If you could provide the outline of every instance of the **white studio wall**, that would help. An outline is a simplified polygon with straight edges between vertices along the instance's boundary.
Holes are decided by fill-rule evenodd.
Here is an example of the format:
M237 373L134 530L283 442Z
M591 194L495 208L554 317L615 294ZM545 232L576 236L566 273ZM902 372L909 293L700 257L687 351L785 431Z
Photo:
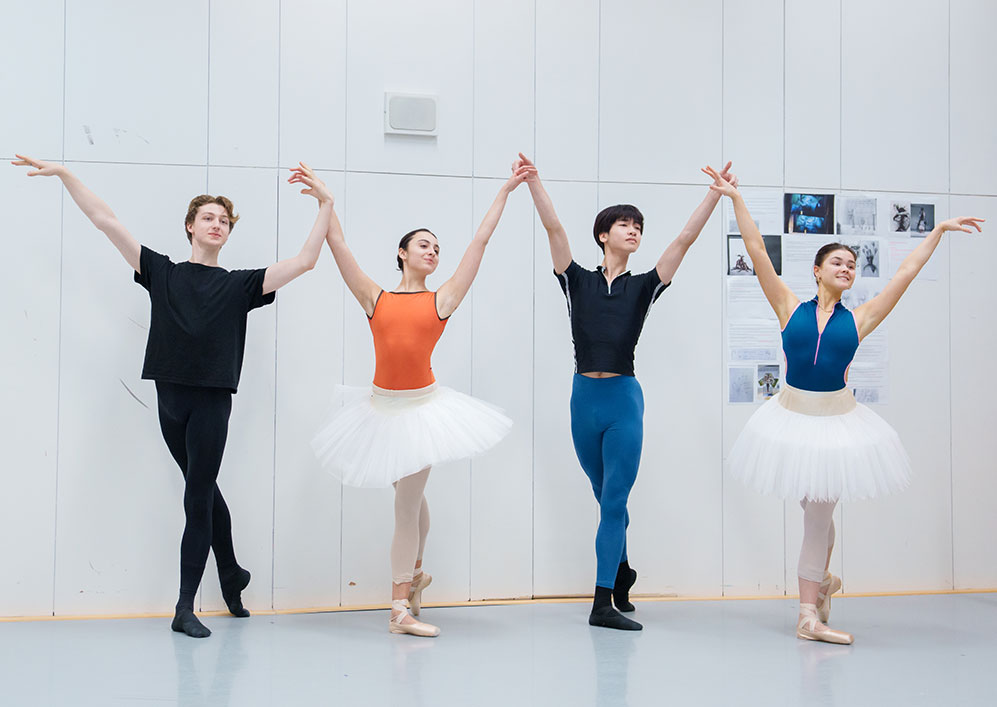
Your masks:
M914 462L915 482L899 497L840 506L835 564L850 592L997 588L994 458L988 445L997 380L991 373L996 295L988 280L995 260L997 53L986 31L997 23L997 5L985 0L708 0L700 3L605 0L460 1L184 0L172 3L74 0L0 1L0 24L14 29L0 47L0 93L11 98L0 116L0 158L20 153L67 163L145 244L178 260L188 257L181 224L188 199L202 192L227 194L243 216L221 258L226 268L261 267L297 253L314 219L315 204L285 180L299 159L316 167L332 189L348 241L362 267L386 289L395 286L394 246L405 231L428 226L443 249L437 285L452 272L519 150L534 157L582 266L599 263L590 225L599 208L622 201L639 205L648 221L643 246L630 265L647 271L708 191L699 166L732 160L745 188L859 194L936 204L936 219L969 213L991 219L984 234L947 236L932 258L937 278L917 280L889 319L889 398L874 408L898 430ZM84 218L57 182L0 168L0 205L8 220L8 294L0 310L5 494L0 497L0 616L97 615L169 611L175 599L183 481L159 434L154 383L139 379L149 319L148 297L118 254ZM524 187L512 195L469 296L449 322L432 362L439 382L502 406L517 423L509 437L487 456L434 469L428 489L433 525L425 561L435 577L432 602L591 593L597 508L572 450L568 416L573 356L565 302L552 271L546 236ZM338 384L370 384L374 350L366 319L325 251L315 270L280 291L275 305L250 314L246 358L219 483L232 511L237 553L253 574L245 604L259 610L384 604L388 598L392 492L346 488L320 470L308 444ZM643 467L632 497L629 548L642 593L701 597L793 594L801 530L799 507L746 491L723 473L727 453L755 405L727 403L724 217L719 207L645 324L635 363L646 401ZM382 111L385 91L436 94L438 137L384 135ZM211 561L199 606L223 607Z

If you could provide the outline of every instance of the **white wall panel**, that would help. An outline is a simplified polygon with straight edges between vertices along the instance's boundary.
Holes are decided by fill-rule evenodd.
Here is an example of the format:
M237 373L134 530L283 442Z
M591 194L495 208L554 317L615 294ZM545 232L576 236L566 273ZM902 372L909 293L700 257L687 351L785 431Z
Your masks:
M997 46L992 40L992 30L997 24L997 5L987 0L951 0L949 32L950 128L950 145L951 191L959 193L982 194L997 194L997 175L991 167L997 159L997 137L993 128L993 116L997 109L997 81L993 80L997 66Z
M813 188L838 189L841 181L841 15L840 0L813 2L809 0L786 0L784 28L785 74L784 116L785 128L785 183L806 184Z
M293 166L300 160L317 169L343 169L345 164L346 78L346 0L315 2L311 0L281 0L280 5L280 126L279 135L280 165Z
M843 571L848 578L849 591L878 591L941 589L952 588L952 506L949 309L949 240L943 240L932 257L939 269L939 280L916 279L886 321L889 331L889 404L872 405L897 431L913 462L912 485L901 494L886 498L842 504L843 536L841 542ZM947 217L947 199L936 205L936 222Z
M43 0L30 3L3 3L0 7L0 25L6 28L5 37L0 49L0 65L6 68L0 75L0 95L5 96L6 109L0 112L0 157L12 157L16 153L29 155L41 159L56 159L62 155L64 46L64 0ZM39 51L40 40L44 42L45 51Z
M433 291L451 275L471 238L471 181L466 179L347 173L345 192L350 207L345 227L347 241L364 271L386 290L394 290L400 282L400 273L394 269L398 243L403 234L418 227L429 228L439 239L441 251L439 270L426 283ZM388 603L391 577L389 555L393 524L393 490L344 488L342 518L342 604ZM431 472L426 494L433 520L423 565L435 578L426 602L466 600L469 595L470 482L468 461L440 465ZM461 308L451 317L433 355L432 366L439 384L469 393L471 378L471 308ZM373 378L374 358L369 324L359 305L349 296L344 307L344 380L347 385L369 386Z
M520 150L528 155L534 155L534 0L517 0L501 3L477 0L474 5L474 175L506 177L510 170L510 164Z
M133 282L133 271L103 235L91 225L66 196L64 207L60 411L55 592L55 611L58 615L166 611L175 603L178 585L179 545L183 524L183 480L160 435L154 382L140 380L149 322L149 298L145 290ZM204 190L206 175L204 168L103 165L74 165L74 171L94 192L103 197L139 241L177 261L189 257L190 249L182 231L188 198Z
M208 156L210 164L274 167L277 163L278 135L279 27L279 0L213 0L210 2ZM322 90L316 85L312 92Z
M576 458L571 438L569 405L574 367L571 333L565 298L553 273L546 231L536 218L534 246L535 317L534 324L534 594L539 596L592 593L595 582L596 563L594 547L598 516L598 508L589 483ZM592 223L597 212L597 190L595 184L547 182L546 188L567 231L574 259L583 267L593 268L601 262L601 252L591 237Z
M129 3L112 0L66 0L66 75L65 152L67 159L185 164L204 163L207 148L208 36L208 4L202 0L181 0L168 4Z
M401 0L378 0L351 4L348 11L347 106L347 167L352 170L453 175L471 175L472 125L473 42L472 3L455 0L434 0L430 3L412 3ZM385 135L383 113L385 91L438 95L437 136Z
M783 152L784 146L783 123L784 53L783 0L756 0L752 2L723 2L723 118L724 160L733 160L742 184L765 185L781 185L783 181Z
M612 181L699 182L703 163L718 163L721 147L722 59L716 45L721 41L721 2L714 0L695 3L654 3L637 0L603 4L600 36L599 179Z
M629 501L628 555L641 576L633 591L638 593L720 595L722 566L720 444L721 386L714 372L721 368L721 292L717 287L716 256L720 206L697 242L691 247L673 281L650 310L635 355L635 371L643 389L645 404L643 455L639 475ZM651 271L667 245L679 234L690 214L709 193L707 187L603 184L600 188L600 208L619 203L634 203L645 215L645 228L640 249L629 261L632 273Z
M340 596L341 482L322 470L312 450L311 439L326 414L335 384L342 383L344 286L329 249L324 245L316 268L278 292L277 307L276 451L274 525L274 607L280 609L339 605ZM282 183L278 194L279 216L279 258L292 257L298 253L317 215L317 201ZM336 197L336 212L343 218L343 173L319 172ZM350 295L350 313L355 315L355 303Z
M841 114L842 188L944 192L948 187L948 69L948 4L929 0L907 2L900 0L842 0L841 27L843 50L841 60Z
M596 179L598 174L599 120L599 0L539 0L536 4L536 73L535 106L536 161L543 177L549 179Z
M5 306L0 310L0 328L4 333L0 347L0 397L4 402L0 414L3 442L6 492L0 496L0 552L8 568L0 577L0 615L44 615L52 612L58 417L59 331L61 280L61 182L56 178L26 177L27 168L5 168L0 171L0 209L5 214L7 237L5 257L17 266L6 268Z
M527 597L533 594L533 322L534 312L533 269L533 203L526 185L521 185L509 198L503 216L489 246L470 295L461 308L472 313L472 392L476 397L503 408L514 424L509 436L498 447L471 462L471 598ZM474 183L474 221L483 217L493 201L503 181L477 179Z
M234 545L240 564L253 573L252 583L242 594L244 604L251 610L273 608L274 443L276 307L270 305L249 313L244 364L238 393L234 396L225 456L219 475L218 484L229 506L232 517ZM208 174L208 193L223 194L232 199L241 219L233 231L220 259L222 266L228 269L269 267L277 259L277 192L279 180L277 169L226 168L210 167ZM202 584L202 608L207 609L224 609L212 556L209 561ZM280 182L281 193L294 192L294 188Z
M952 464L954 574L955 588L997 587L997 561L991 540L997 533L997 518L992 509L992 502L997 496L997 465L990 450L993 433L993 415L982 412L991 410L997 395L997 382L989 372L997 346L997 333L991 313L997 309L997 298L991 285L990 266L997 258L997 242L994 238L994 225L997 221L997 198L975 198L952 196L950 215L972 215L987 218L983 234L971 235L956 233L946 234L951 253L951 354Z

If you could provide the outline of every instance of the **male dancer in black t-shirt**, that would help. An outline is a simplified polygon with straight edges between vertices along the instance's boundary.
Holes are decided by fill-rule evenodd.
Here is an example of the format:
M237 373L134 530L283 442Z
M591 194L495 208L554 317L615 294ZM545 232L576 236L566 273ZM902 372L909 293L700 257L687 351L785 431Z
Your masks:
M303 163L293 170L289 182L305 185L301 192L319 200L319 215L300 253L264 269L228 271L218 266L218 255L237 219L231 201L221 196L200 195L191 201L185 220L185 231L192 248L190 260L178 263L141 245L118 220L110 208L63 165L19 156L13 165L35 167L27 176L58 176L79 208L108 238L135 271L134 280L150 291L151 323L142 377L156 381L161 432L185 479L184 508L186 521L181 544L180 592L172 628L193 637L208 637L211 631L197 619L192 608L210 548L214 550L223 596L233 616L250 616L241 601L241 592L250 582L250 573L238 565L233 547L230 514L216 483L226 440L232 393L236 393L244 354L247 315L250 310L273 302L276 290L315 266L333 213L333 196L323 182Z

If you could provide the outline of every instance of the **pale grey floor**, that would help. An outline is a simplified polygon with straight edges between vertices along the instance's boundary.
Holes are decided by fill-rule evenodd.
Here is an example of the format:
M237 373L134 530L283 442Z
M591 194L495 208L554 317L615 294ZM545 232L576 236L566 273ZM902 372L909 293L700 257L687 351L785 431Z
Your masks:
M835 599L832 624L855 633L857 643L850 648L795 640L796 601L638 602L637 616L646 626L641 634L589 628L585 604L535 604L424 610L424 616L445 630L438 640L389 635L384 611L254 617L247 620L207 617L213 637L197 641L169 631L167 619L0 623L0 705L275 705L414 706L755 705L997 705L997 594Z

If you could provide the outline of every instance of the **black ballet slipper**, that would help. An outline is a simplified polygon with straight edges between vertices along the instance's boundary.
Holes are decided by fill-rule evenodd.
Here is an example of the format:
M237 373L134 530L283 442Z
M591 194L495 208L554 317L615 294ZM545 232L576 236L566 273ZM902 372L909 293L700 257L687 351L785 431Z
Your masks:
M589 625L610 628L619 630L638 631L642 630L643 625L624 616L611 606L608 607L604 606L593 610L589 617Z
M221 587L223 598L231 614L236 617L243 618L250 616L250 612L244 608L241 598L241 593L249 584L251 577L250 572L240 567L235 573L221 582Z
M211 636L211 631L199 621L192 609L178 607L171 625L172 631L183 633L194 638L204 638Z
M626 573L621 565L621 573L618 574L613 590L613 601L618 611L627 613L635 611L635 607L629 600L629 591L635 583L637 578L637 571L626 566Z

